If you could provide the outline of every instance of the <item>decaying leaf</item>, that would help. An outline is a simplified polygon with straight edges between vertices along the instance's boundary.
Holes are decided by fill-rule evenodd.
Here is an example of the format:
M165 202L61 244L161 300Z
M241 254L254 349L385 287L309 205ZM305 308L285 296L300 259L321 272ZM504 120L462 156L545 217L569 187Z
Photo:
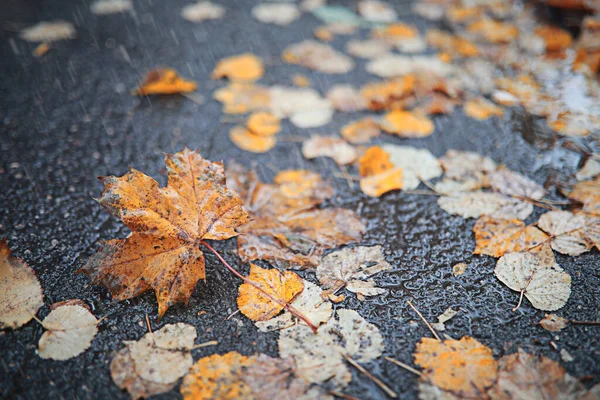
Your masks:
M538 322L541 327L551 332L555 332L560 331L567 327L569 320L561 317L555 314L546 314L544 318Z
M97 332L97 327L98 321L90 311L88 306L82 300L70 300L56 303L51 307L51 311L46 318L42 321L42 325L46 331L39 340L38 349L38 354L41 358L57 360L67 360L80 354L86 350L90 345Z
M586 399L586 388L579 380L566 373L563 367L554 361L544 356L535 356L527 353L519 348L518 352L502 357L499 361L498 381L489 392L490 398L494 400L507 400L516 398L527 399Z
M281 118L289 117L291 122L296 126L302 128L318 127L329 123L333 115L334 111L332 106L329 100L322 98L318 92L311 88L299 88L276 86L269 88L270 102L269 106L271 113Z
M455 277L459 276L465 273L467 268L467 264L465 263L457 263L459 264L455 264L452 268L452 272Z
M351 58L336 50L332 47L326 44L314 41L307 40L287 47L282 54L282 59L286 62L301 65L320 72L332 74L345 74L354 68L354 63Z
M220 60L215 67L212 73L212 79L219 79L226 78L232 81L253 82L261 78L264 73L264 68L261 59L251 53L246 53L234 56L233 56Z
M361 190L366 194L372 197L378 197L390 191L403 188L403 172L401 168L395 168L390 161L390 155L378 145L368 148L359 161L359 173L361 177L360 184Z
M595 178L596 176L600 175L600 161L594 158L589 158L585 163L583 167L576 173L576 179L579 181L583 181Z
M536 254L519 252L506 254L499 259L495 269L495 276L512 290L518 291L527 298L535 308L548 311L558 310L566 304L571 292L571 277L553 259L549 259Z
M218 4L208 1L202 1L197 3L188 5L183 8L181 12L182 17L187 20L191 22L201 22L206 20L219 19L223 17L225 13L225 8Z
M47 43L61 40L72 39L76 37L76 30L72 23L61 20L55 20L42 22L28 28L24 29L20 32L20 37L24 40L31 42L43 42Z
M366 101L369 109L375 111L379 111L392 109L403 108L403 103L408 96L413 93L416 85L416 78L413 74L378 82L367 83L360 89L360 94Z
M323 291L319 286L305 280L303 280L304 290L289 304L306 317L316 326L318 326L328 321L332 315L333 312L331 303L327 301L323 301ZM256 321L255 324L261 331L266 332L279 330L289 328L297 324L304 324L306 323L286 310L282 314L265 321Z
M358 11L361 16L366 20L371 22L382 23L389 23L394 21L397 19L397 15L395 11L392 6L387 3L377 0L363 0L358 3Z
M533 211L533 204L496 193L477 191L479 192L459 193L454 193L450 196L443 196L438 199L438 204L442 209L451 214L461 215L464 218L475 218L486 215L499 219L526 219Z
M367 108L367 103L364 97L352 86L345 84L335 85L328 91L326 96L327 98L335 109L344 112L352 112L364 110Z
M444 61L435 56L417 56L395 55L390 54L382 56L369 62L366 66L366 70L370 73L382 78L388 78L402 76L409 74L419 73L442 77L450 75L455 72L455 66Z
M575 185L572 192L569 194L569 198L577 201L583 204L583 211L600 216L600 179L580 182Z
M13 256L4 237L0 242L0 329L12 328L13 329L18 328L27 323L35 316L37 312L43 305L43 292L39 281L33 269L22 260Z
M377 146L372 146L367 149L359 161L359 175L363 177L375 176L391 169L395 166L390 161L390 154L381 147Z
M230 131L229 136L230 140L240 149L255 153L265 153L275 147L277 141L274 136L266 136L257 134L243 126L234 126Z
M464 337L459 340L449 340L441 341L430 338L422 338L416 347L414 355L415 363L423 368L422 381L430 383L443 390L451 393L462 398L482 398L487 389L494 384L497 376L498 363L493 357L492 350L470 337Z
M482 179L483 175L495 171L497 167L495 162L491 159L473 152L462 151L451 149L442 157L439 160L445 172L446 177L456 180L463 181L471 179L480 180Z
M538 227L552 237L551 242L552 248L559 253L575 256L582 254L590 250L594 246L600 245L600 219L586 214L575 214L565 211L551 211L542 215L537 223Z
M311 138L303 142L302 149L302 153L305 158L310 159L321 157L330 157L339 165L345 165L353 162L357 159L358 155L357 151L343 139L339 138L313 135Z
M470 117L479 120L485 120L493 116L497 116L500 117L504 115L504 110L484 98L478 97L480 98L472 99L465 103L464 108L465 113Z
M372 117L365 117L365 118L352 122L344 126L340 131L341 136L350 143L355 144L359 144L368 143L373 138L379 136L381 132L378 124Z
M524 176L505 167L501 166L496 170L488 174L488 183L491 188L496 191L509 196L513 196L536 200L542 199L545 194L545 189L539 184Z
M223 112L230 114L242 114L253 111L266 110L270 108L271 96L268 88L258 85L248 83L236 82L232 82L229 86L216 90L213 95L214 98L223 104Z
M532 225L526 225L520 220L495 219L492 217L484 216L479 218L473 228L475 234L476 246L473 254L483 254L495 257L500 257L507 253L516 252L535 252L548 253L549 248L543 244L548 242L549 238L544 232Z
M150 71L146 74L145 79L135 91L135 94L142 96L144 95L169 94L192 92L197 89L197 84L192 81L187 81L180 77L174 69L165 68L163 69L157 69Z
M110 369L112 380L121 388L127 390L134 399L150 396L168 391L174 387L179 379L186 374L192 365L193 361L191 353L197 335L194 327L183 323L167 324L158 331L146 333L139 341L124 341L125 347L118 352L111 362Z
M276 116L270 113L266 112L256 112L251 115L248 119L246 125L249 131L256 135L263 136L270 136L274 135L279 132L281 128L280 123L280 119Z
M90 8L93 13L97 15L106 15L128 11L132 9L132 2L129 0L98 0L93 3Z
M282 358L291 357L295 360L298 370L298 375L308 382L337 389L347 386L351 379L351 375L345 363L343 355L347 355L359 362L368 362L380 356L383 349L383 339L376 326L368 322L354 310L338 309L336 313L338 319L330 319L326 324L321 326L315 335L308 326L298 325L281 331L279 341L279 351Z
M455 316L455 315L459 312L449 307L442 314L437 317L438 321L439 322L431 323L431 325L435 330L440 331L445 331L445 323Z
M348 53L353 56L366 59L375 59L389 53L392 48L392 44L388 42L382 40L376 39L369 39L365 40L351 40L347 43L345 48Z
M261 288L268 294L284 303L290 303L304 288L303 281L298 275L293 272L289 271L282 272L276 269L264 269L251 263L248 279ZM274 317L282 311L284 307L280 304L274 302L255 287L247 283L243 283L238 290L237 304L242 314L254 321L263 321L268 320Z
M394 167L403 169L403 184L402 188L405 190L412 190L417 188L421 181L427 181L439 177L442 173L442 169L438 160L428 149L420 149L410 146L400 146L387 144L382 147L390 156L390 160Z
M432 134L434 130L433 122L425 116L406 111L395 110L388 113L381 119L380 124L381 128L386 132L397 135L401 137L412 138L426 137Z
M366 245L352 248L347 247L329 254L325 256L317 267L316 274L323 288L334 294L341 289L345 288L352 292L365 296L373 296L385 293L385 289L376 287L374 280L369 278L382 271L390 270L392 267L385 259L383 255L381 246L366 247Z
M300 12L298 8L294 3L265 3L257 5L252 9L252 15L259 21L265 23L269 23L282 26L290 24L300 16Z
M174 303L187 302L198 280L205 278L205 263L203 254L198 248L202 240L224 240L237 235L235 228L247 222L249 218L238 195L225 187L225 173L221 163L214 163L204 159L196 152L186 148L181 152L166 156L165 161L168 174L168 185L162 189L152 178L136 170L132 170L122 177L103 177L104 190L98 202L108 211L119 218L133 231L127 239L117 239L106 242L99 252L88 261L81 271L89 275L95 283L101 283L107 286L116 300L132 298L152 289L156 292L160 317Z

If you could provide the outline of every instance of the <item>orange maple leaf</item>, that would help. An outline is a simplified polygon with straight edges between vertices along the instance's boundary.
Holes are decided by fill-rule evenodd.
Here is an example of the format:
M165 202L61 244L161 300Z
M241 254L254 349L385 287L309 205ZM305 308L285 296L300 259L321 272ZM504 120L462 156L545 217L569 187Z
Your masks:
M182 152L166 156L165 161L168 174L168 185L163 188L152 178L134 169L121 177L110 176L100 178L104 185L104 190L98 201L109 212L122 220L133 231L128 238L107 241L98 253L80 270L89 275L93 281L107 286L115 299L119 301L137 296L151 289L156 293L160 318L171 305L180 302L187 303L198 280L205 279L205 259L198 246L204 239L223 240L237 235L235 228L247 222L249 218L238 195L225 186L224 165L203 159L198 153L185 148Z

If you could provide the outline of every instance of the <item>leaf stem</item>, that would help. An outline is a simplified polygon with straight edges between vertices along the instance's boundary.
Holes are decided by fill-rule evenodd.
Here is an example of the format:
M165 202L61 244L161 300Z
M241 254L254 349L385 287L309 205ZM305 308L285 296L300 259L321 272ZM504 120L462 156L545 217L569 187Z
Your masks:
M407 299L407 303L418 315L430 330L436 339L442 342L442 340L435 330L414 305L408 300Z
M522 302L524 294L525 289L522 289L520 293L520 297L518 303L515 308L512 309L513 312L515 312L520 306Z
M295 316L305 322L311 329L316 334L318 327L313 324L308 318L298 310L286 302L276 298L267 292L262 288L254 282L243 276L230 265L227 262L211 245L206 242L203 239L200 243L211 251L222 263L225 267L237 277L241 279L246 283L252 286L262 293L266 297L270 300L278 304Z

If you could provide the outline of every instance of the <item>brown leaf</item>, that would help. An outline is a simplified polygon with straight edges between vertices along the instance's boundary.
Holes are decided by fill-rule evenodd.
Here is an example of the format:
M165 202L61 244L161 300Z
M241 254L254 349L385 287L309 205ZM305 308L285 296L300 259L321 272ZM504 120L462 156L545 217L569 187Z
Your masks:
M475 233L476 247L472 254L483 254L498 257L510 252L521 252L526 251L543 253L552 252L547 245L542 245L548 242L549 238L544 232L532 225L526 226L521 220L500 220L492 218L488 216L483 216L477 220L473 228L473 232Z
M306 40L292 45L285 49L282 55L282 59L287 63L298 64L324 73L337 74L345 74L354 68L354 63L351 58L340 52L328 45L314 41Z
M241 379L251 388L256 396L257 400L270 400L274 399L283 400L295 400L299 398L304 398L303 395L310 389L310 384L302 379L295 376L296 364L292 358L287 358L283 359L270 357L264 354L260 354L256 359L254 363L242 369Z
M302 153L305 158L310 159L321 157L328 157L333 158L338 165L345 165L354 162L358 156L357 151L343 139L334 137L321 136L313 135L311 138L303 142L302 149Z
M592 214L600 216L600 178L595 180L579 182L575 185L572 192L569 194L569 198L577 201L583 204L583 210Z
M544 318L538 322L541 327L551 332L555 332L560 331L567 327L569 320L561 317L555 314L546 314Z
M135 91L135 94L139 95L170 94L192 92L197 89L197 84L192 81L187 81L180 77L174 69L165 68L163 69L156 69L148 72L144 80Z
M162 189L153 178L133 169L122 177L109 176L101 178L105 186L99 202L107 211L119 218L133 231L127 239L117 239L106 242L102 248L81 270L90 276L95 283L101 283L107 286L117 301L137 296L151 289L155 291L161 317L170 305L180 302L187 302L198 280L205 278L205 263L203 254L198 247L202 240L224 240L237 235L235 228L247 222L249 218L242 206L242 200L233 192L225 187L225 176L222 164L205 160L198 153L187 149L165 158L168 175L168 185Z

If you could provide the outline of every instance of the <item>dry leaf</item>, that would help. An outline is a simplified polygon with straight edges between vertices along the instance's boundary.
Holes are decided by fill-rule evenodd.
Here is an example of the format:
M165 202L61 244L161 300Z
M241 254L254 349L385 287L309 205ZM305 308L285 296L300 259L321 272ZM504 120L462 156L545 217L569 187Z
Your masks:
M496 219L486 216L479 218L473 228L473 232L475 233L476 247L473 254L483 254L498 257L511 252L546 252L548 248L542 244L549 242L549 238L546 234L534 226L530 225L526 226L522 221L516 220Z
M229 114L242 114L253 111L270 109L271 98L270 91L265 87L248 83L232 82L229 86L216 90L212 97L223 104L223 112Z
M33 269L26 264L23 260L12 256L12 252L9 250L5 237L0 242L0 329L12 328L13 329L18 328L29 322L43 305L43 291L39 281Z
M340 131L341 136L349 142L353 144L361 144L368 143L373 138L379 136L381 132L378 124L372 117L365 117L365 118L346 124Z
M554 250L560 253L575 256L582 254L590 250L594 244L588 237L595 238L600 234L600 220L583 214L575 214L565 211L551 211L542 215L537 223L538 227L552 237L551 241L551 245Z
M444 4L440 4L428 2L416 2L412 4L412 11L417 15L427 20L434 21L439 21L443 19L445 13L445 9Z
M317 91L311 88L294 88L274 86L269 89L270 101L270 112L281 118L289 117L291 122L296 126L302 128L318 127L329 123L334 113L333 107L329 101L321 97Z
M420 181L427 181L438 177L443 173L439 162L428 149L420 149L409 146L400 146L387 144L382 147L390 156L390 160L394 167L403 169L403 183L402 188L405 190L411 190L416 189L419 185Z
M202 1L197 3L188 5L183 8L181 12L181 16L185 19L189 21L198 23L206 20L219 19L223 17L225 13L225 8L219 4L213 3L209 1Z
M308 87L312 86L312 83L309 78L304 75L299 74L295 74L292 78L293 83L295 86L303 88L304 87Z
M248 279L263 289L263 291L284 303L289 303L302 291L304 287L302 279L296 274L290 271L282 272L276 269L264 269L251 263ZM242 314L254 321L263 321L268 320L274 317L282 311L284 307L280 304L274 302L251 284L245 283L239 287L238 291L237 304Z
M403 170L395 167L390 161L390 155L380 147L374 146L368 149L359 161L359 173L361 177L360 184L361 190L366 194L373 197L378 197L390 191L403 188Z
M425 137L431 135L435 129L432 121L424 115L420 115L407 111L393 110L385 115L380 122L380 127L386 132L407 138L416 138Z
M392 48L391 44L385 41L376 39L358 40L354 39L347 42L345 49L350 54L355 57L367 59L375 59L389 53Z
M595 178L596 176L600 175L600 161L594 158L589 158L585 163L583 167L577 172L575 176L578 181L583 181Z
M498 365L490 349L471 337L464 337L459 340L449 340L441 341L430 338L422 338L416 347L414 355L415 363L424 369L421 379L432 384L441 389L452 393L462 398L481 398L486 391L496 380Z
M379 82L367 83L361 89L360 94L367 103L368 108L374 111L379 111L392 109L403 108L403 103L415 91L416 77L413 75L407 75L405 76Z
M357 9L360 15L367 21L378 23L389 23L397 20L397 14L391 5L381 1L377 0L363 0L358 3Z
M224 240L237 235L235 228L247 222L249 218L239 197L225 186L225 176L222 164L203 159L198 153L185 148L182 152L166 156L165 161L168 174L168 185L162 189L152 178L136 170L132 170L122 177L103 177L104 190L98 202L109 212L119 218L133 231L127 239L117 239L106 242L100 251L88 261L81 271L89 275L95 283L101 283L107 286L115 299L119 301L134 297L152 289L156 292L160 317L172 304L188 301L198 280L205 278L205 263L203 254L198 247L202 240Z
M128 341L124 342L126 346L117 353L111 362L110 369L112 379L119 387L128 391L134 400L136 399L166 392L173 388L181 377L185 375L192 365L193 361L191 354L196 336L196 331L193 326L182 323L168 324L157 331L147 333L138 341Z
M287 3L265 3L254 6L252 10L252 16L261 22L284 26L289 24L300 17L300 12L298 8L295 4Z
M336 35L350 35L356 32L358 28L355 24L346 23L342 22L333 22L326 25L320 26L315 29L314 32L315 37L323 41L332 41Z
M467 268L467 264L463 263L457 263L459 264L455 264L452 268L452 272L455 277L456 277L465 273Z
M273 136L268 136L258 135L242 126L234 126L230 131L229 136L230 140L240 149L255 153L265 153L275 147L276 143L276 138Z
M386 40L392 42L392 43L399 39L406 38L410 38L418 36L418 30L416 27L402 23L392 23L384 26L373 29L372 33L372 37Z
M280 122L279 118L267 112L256 112L251 115L248 119L246 125L249 131L256 135L263 136L271 136L276 134L281 130Z
M46 318L42 321L42 325L46 331L39 340L38 349L38 355L42 358L63 361L74 357L84 352L90 345L98 330L97 327L98 321L91 312L86 304L80 300L70 300L56 303L51 307L51 311Z
M577 201L583 204L583 211L600 216L600 179L595 179L597 180L579 182L574 186L573 191L569 194L569 198Z
M180 390L184 400L207 400L211 399L228 400L246 399L251 400L255 399L252 388L241 378L243 369L251 366L257 361L255 356L246 357L236 352L230 352L223 355L213 355L199 359L191 368L188 373L184 378Z
M308 281L303 280L304 288L302 292L289 304L306 317L316 326L318 326L328 321L332 315L333 312L331 303L327 301L323 301L323 290L318 286ZM260 331L265 332L275 331L288 328L298 324L305 324L305 322L299 319L286 310L282 314L266 321L258 321L254 323Z
M261 59L252 53L246 53L225 58L219 61L212 72L212 79L219 79L226 78L232 81L253 82L261 78L264 73L264 68Z
M442 314L437 317L438 321L439 322L433 323L431 323L431 325L435 330L440 331L445 331L445 323L455 316L455 315L459 312L449 307Z
M502 90L496 90L491 95L492 100L498 104L508 107L516 106L520 103L518 98L512 94L506 91Z
M336 313L338 319L331 319L314 334L309 327L302 325L297 325L281 331L279 341L279 350L281 358L292 357L296 362L298 375L308 382L338 389L347 386L351 379L351 374L346 365L343 355L347 355L359 362L368 362L380 356L383 349L383 338L375 325L369 323L354 310L339 309Z
M335 109L344 112L352 112L364 110L368 107L366 101L354 87L344 84L339 85L334 85L328 92L326 96L327 98Z
M504 115L504 111L503 108L499 107L482 97L480 97L467 101L464 106L464 110L467 115L472 118L479 120L485 120L493 116L497 116L500 117Z
M442 157L439 160L445 172L446 177L456 180L460 180L465 181L470 179L474 179L480 181L485 174L495 171L497 167L495 162L491 159L473 152L461 151L451 149Z
M532 304L535 308L548 311L558 310L566 304L571 292L571 277L552 259L543 258L536 254L528 253L507 253L498 260L495 270L495 274L499 280L513 290L521 292Z
M378 175L391 169L395 166L390 161L390 154L378 146L372 146L366 150L364 154L359 161L359 175L362 177L366 177Z
M470 32L482 38L491 43L508 43L516 39L519 34L519 30L512 24L500 22L490 19L484 18L486 19L481 19L471 24L467 29Z
M72 39L76 37L76 30L72 23L61 20L52 20L54 21L41 22L28 28L21 30L20 35L21 39L31 42L43 42L47 43L61 40Z
M551 332L555 332L560 331L567 327L569 320L561 317L555 314L545 314L545 317L537 323L541 326L541 327Z
M455 68L453 65L443 61L435 56L417 56L391 55L385 55L369 62L366 66L367 72L383 78L388 78L402 76L409 74L420 73L431 76L445 77L455 73Z
M497 193L483 192L462 193L454 193L450 196L443 196L438 199L438 204L442 209L451 214L461 215L464 218L475 218L486 215L499 219L526 219L533 211L533 205L529 203Z
M395 45L398 50L403 53L419 53L424 52L427 48L427 42L420 36L415 36L417 37L400 38L396 40Z
M545 190L543 186L520 174L501 166L495 171L489 173L488 178L489 186L496 191L509 196L513 196L536 200L541 200L545 194Z
M586 390L584 385L577 379L568 374L558 363L544 356L537 357L529 354L519 348L517 353L502 357L499 361L498 381L489 392L490 398L494 400L525 399L585 399Z
M478 56L480 52L477 46L469 40L459 36L456 36L448 32L435 29L428 30L426 35L427 41L432 47L456 57L471 57Z
M347 247L329 254L325 256L317 267L316 274L323 288L334 294L341 289L345 288L352 292L365 296L373 296L385 293L386 290L375 286L375 282L369 278L382 271L390 270L392 267L385 259L383 255L381 246L376 246L370 247L361 246L352 248Z
M132 4L130 0L98 0L93 3L90 8L93 13L97 15L107 15L117 13L121 13L132 9Z
M144 80L135 91L135 94L140 95L171 94L192 92L196 90L197 84L192 81L187 81L180 77L174 69L166 68L152 70L147 73Z
M303 66L323 73L336 74L345 74L354 68L354 63L351 58L336 50L330 46L319 42L306 40L287 47L282 54L282 59L286 62L294 64L298 64Z
M310 139L304 141L302 145L302 153L305 158L312 159L319 157L330 157L339 165L344 165L352 163L357 159L358 155L357 151L343 139L339 138L313 135Z
M556 52L560 52L565 50L571 47L573 40L570 33L563 29L553 26L549 25L537 26L534 31L537 36L542 38L544 42L545 46L545 51L548 53Z

